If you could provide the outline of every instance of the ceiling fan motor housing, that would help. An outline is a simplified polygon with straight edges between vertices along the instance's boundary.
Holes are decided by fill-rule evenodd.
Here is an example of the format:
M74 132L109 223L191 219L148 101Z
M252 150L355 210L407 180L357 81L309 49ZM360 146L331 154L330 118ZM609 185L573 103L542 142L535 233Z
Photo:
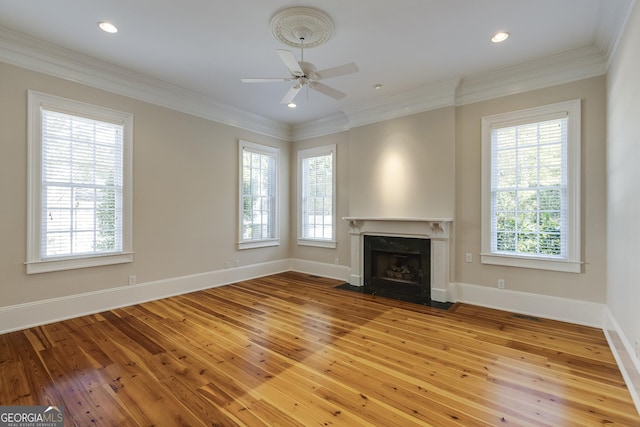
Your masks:
M310 80L314 80L318 78L316 67L311 63L309 62L299 62L299 64L304 73L304 77Z

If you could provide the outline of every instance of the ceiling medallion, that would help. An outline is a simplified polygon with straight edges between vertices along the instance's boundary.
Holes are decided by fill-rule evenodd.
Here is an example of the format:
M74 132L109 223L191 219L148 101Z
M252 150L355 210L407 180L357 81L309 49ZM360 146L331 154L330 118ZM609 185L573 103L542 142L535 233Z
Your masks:
M275 38L287 45L299 48L303 47L306 48L316 47L325 43L333 35L333 25L331 20L327 14L317 9L308 7L293 7L282 10L275 14L271 20L271 26L272 32Z

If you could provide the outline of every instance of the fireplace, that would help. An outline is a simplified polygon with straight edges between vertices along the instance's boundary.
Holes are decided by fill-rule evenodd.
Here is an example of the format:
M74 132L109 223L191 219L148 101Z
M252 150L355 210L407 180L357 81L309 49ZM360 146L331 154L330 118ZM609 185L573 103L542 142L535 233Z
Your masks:
M440 302L453 301L449 289L449 275L450 265L449 260L451 232L453 221L449 218L344 217L343 219L349 222L351 254L351 270L348 284L359 287L376 286L383 280L394 279L392 283L386 283L401 292L415 292L420 271L423 279L420 292L425 298ZM404 238L406 244L420 240L426 246L420 249L424 255L419 263L415 257L416 248L408 246L400 247L400 243L392 244L390 249L381 249L373 259L376 265L375 274L376 279L370 282L366 276L370 273L368 265L365 269L365 241L377 236L388 242L395 240L390 238ZM398 249L395 257L390 253Z
M364 235L364 288L367 293L382 296L425 303L429 303L431 299L430 278L431 269L430 262L430 239L387 236Z

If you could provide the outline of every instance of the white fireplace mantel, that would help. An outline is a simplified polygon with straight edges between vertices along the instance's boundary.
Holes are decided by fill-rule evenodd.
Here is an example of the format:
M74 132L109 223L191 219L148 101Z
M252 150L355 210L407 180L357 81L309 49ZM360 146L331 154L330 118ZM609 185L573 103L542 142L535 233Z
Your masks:
M364 235L375 235L407 237L430 239L431 245L431 300L446 302L449 282L449 265L451 228L453 220L449 218L400 218L378 217L343 217L349 224L351 239L351 265L350 284L357 286L363 286L364 268Z

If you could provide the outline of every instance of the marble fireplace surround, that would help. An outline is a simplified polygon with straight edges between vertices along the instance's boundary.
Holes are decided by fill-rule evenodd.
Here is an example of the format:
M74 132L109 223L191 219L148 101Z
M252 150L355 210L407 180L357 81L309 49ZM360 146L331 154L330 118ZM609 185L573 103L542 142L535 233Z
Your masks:
M433 219L429 218L398 218L376 217L343 217L349 224L351 251L351 272L349 280L350 284L356 286L363 286L364 274L364 235L388 236L430 239L431 249L431 299L435 301L446 302L448 293L450 264L449 263L452 219L444 218Z

